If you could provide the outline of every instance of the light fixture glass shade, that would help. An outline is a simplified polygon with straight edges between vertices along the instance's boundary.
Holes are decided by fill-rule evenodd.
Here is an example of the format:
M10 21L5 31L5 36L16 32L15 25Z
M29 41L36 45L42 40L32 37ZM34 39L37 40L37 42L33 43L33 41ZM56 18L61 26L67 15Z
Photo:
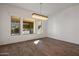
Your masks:
M32 18L33 18L41 20L48 20L48 17L46 16L34 13L32 14Z

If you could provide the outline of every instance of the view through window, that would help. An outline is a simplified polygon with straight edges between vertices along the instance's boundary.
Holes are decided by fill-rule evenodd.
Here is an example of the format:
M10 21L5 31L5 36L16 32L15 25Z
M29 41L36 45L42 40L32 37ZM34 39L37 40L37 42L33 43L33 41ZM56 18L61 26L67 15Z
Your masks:
M15 16L11 16L11 35L19 35L20 33L20 18Z
M30 21L23 21L23 30L24 34L33 34L34 28L34 22Z
M41 34L42 32L42 21L37 21L39 20L35 21L35 19L25 18L27 19L20 19L20 17L15 16L11 16L11 35L20 35L21 33L25 35L26 34L33 34L37 32L37 34ZM22 25L22 26L21 27L21 25ZM36 28L37 28L37 29L36 30Z

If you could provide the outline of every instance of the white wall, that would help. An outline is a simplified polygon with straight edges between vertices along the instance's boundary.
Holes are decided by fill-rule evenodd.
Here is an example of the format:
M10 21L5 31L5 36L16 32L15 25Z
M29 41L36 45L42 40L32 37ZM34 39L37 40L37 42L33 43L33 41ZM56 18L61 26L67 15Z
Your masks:
M74 43L79 44L79 6L75 6L68 8L61 12L60 12L56 15L55 16L51 15L49 18L48 23L48 28L47 26L48 30L48 37L49 37L61 40Z
M11 36L10 32L11 34L11 18L9 17L14 16L16 16L26 18L31 18L32 14L33 11L31 11L27 9L28 10L24 9L14 6L4 4L0 4L0 45L13 43L17 42L30 40L33 39L45 37L44 32L41 34L35 34L23 35Z
M2 40L2 19L1 21L2 17L2 12L0 12L0 41L2 42L1 38ZM1 8L0 11L2 11Z

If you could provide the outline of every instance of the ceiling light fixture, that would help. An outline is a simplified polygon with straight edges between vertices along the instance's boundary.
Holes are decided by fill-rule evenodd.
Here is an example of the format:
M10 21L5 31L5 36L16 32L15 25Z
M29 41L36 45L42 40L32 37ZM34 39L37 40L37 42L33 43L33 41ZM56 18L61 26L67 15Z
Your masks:
M41 6L42 4L40 2L40 14L34 13L32 13L32 18L42 20L48 20L48 16L42 15L41 14Z

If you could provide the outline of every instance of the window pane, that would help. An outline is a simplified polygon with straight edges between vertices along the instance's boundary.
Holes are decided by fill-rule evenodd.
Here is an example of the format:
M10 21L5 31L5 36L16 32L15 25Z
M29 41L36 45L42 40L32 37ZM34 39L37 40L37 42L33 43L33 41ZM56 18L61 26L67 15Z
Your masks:
M30 21L23 21L23 34L33 34L34 30L34 22Z
M11 16L11 35L19 35L20 33L20 18L16 16Z
M40 21L37 21L37 34L42 34L42 21L38 20Z

